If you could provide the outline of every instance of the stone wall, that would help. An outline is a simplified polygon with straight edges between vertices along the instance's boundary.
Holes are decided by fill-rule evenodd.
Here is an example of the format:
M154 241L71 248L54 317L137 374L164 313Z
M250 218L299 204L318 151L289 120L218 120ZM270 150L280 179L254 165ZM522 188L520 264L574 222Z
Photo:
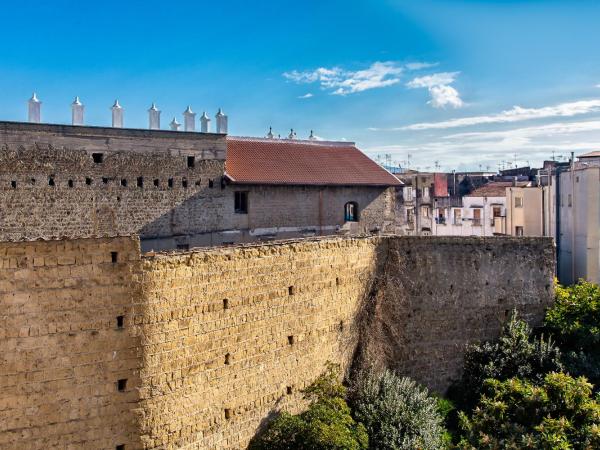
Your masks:
M132 295L132 280L140 258L138 241L130 238L18 243L0 243L0 424L0 449L112 449L125 443L126 448L139 448L140 439L133 411L137 406L139 397L140 340L131 324L136 296ZM117 388L117 382L124 379L128 380L122 393ZM116 324L119 316L125 317L122 329Z
M113 448L124 443L126 450L141 448L244 448L257 429L282 407L295 412L304 406L299 391L323 371L325 361L335 361L347 369L354 357L393 367L442 392L458 371L465 343L497 335L508 309L516 305L534 324L552 299L553 249L550 239L373 237L367 238L331 238L171 253L140 255L135 239L111 239L3 244L0 283L3 309L2 348L6 348L0 370L0 447L14 449L52 448L60 444L70 448ZM118 392L116 379L128 379L125 392ZM122 330L115 321L121 314L124 318Z

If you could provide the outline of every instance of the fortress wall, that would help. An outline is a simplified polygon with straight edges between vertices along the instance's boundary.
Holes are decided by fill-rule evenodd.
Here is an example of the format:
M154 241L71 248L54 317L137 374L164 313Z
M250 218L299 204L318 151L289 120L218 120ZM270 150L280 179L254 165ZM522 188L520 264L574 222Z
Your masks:
M139 339L131 325L133 302L132 278L139 262L139 243L135 238L13 243L0 243L0 449L112 449L123 443L130 449L140 444L133 412L137 406L140 362ZM118 379L128 379L124 393L117 390ZM117 316L125 316L123 330L117 327ZM117 252L117 262L112 262L111 252Z
M365 331L361 344L364 358L372 364L392 368L442 393L460 376L465 343L496 338L513 308L532 325L540 325L546 310L554 301L553 279L555 265L554 248L552 238L525 238L397 237L390 239L387 263L374 302L370 304L361 320Z
M361 357L398 370L442 392L459 372L464 344L497 335L508 311L516 305L533 324L541 320L544 308L552 302L553 248L551 240L540 238L453 238L391 237L333 238L166 253L139 255L139 242L133 238L96 239L0 244L0 345L3 351L0 367L0 447L11 449L75 448L110 449L125 443L127 450L143 448L243 449L258 428L281 407L295 412L304 407L299 391L322 373L326 361L338 362L347 368L357 348ZM115 382L127 377L126 392L118 392ZM115 319L124 315L124 329L117 329ZM118 251L118 260L114 264L110 253Z
M385 255L386 242L376 238L360 239L335 239L194 252L182 255L161 255L143 259L143 294L147 307L140 318L145 362L141 375L141 408L145 411L141 431L147 448L244 448L262 420L282 407L296 411L302 404L299 391L318 376L328 360L347 366L354 349L353 320Z
M144 239L156 239L151 246L157 249L175 247L179 240L189 244L187 236L207 234L204 238L198 238L192 244L212 244L211 232L227 227L233 214L233 192L221 188L226 149L225 135L87 127L9 123L3 122L0 126L0 223L0 240L14 241L22 240L101 237L138 234ZM102 155L102 162L94 161L94 153ZM194 157L193 167L189 167L188 157Z

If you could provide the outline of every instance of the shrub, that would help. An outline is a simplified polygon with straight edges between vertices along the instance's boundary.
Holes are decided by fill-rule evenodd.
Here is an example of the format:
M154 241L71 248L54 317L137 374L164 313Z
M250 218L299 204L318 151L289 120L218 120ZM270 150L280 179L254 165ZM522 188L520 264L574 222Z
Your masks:
M600 286L580 280L578 284L568 287L556 286L556 303L547 313L545 322L564 354L564 362L568 371L575 376L585 375L598 389L600 382Z
M354 421L349 408L344 398L346 390L339 381L339 367L328 363L326 371L313 383L303 391L304 397L311 402L306 411L298 415L293 415L284 412L275 419L265 431L254 438L249 446L249 450L282 450L307 449L321 450L359 450L368 448L368 437L364 426Z
M353 408L354 417L365 425L369 436L370 449L441 449L444 444L444 429L442 425L443 419L438 409L437 399L429 395L427 389L420 386L408 378L400 378L392 372L387 370L379 374L368 372L359 375L351 388L350 401ZM446 403L443 407L450 408Z
M503 328L500 338L494 342L486 342L469 346L465 354L463 374L461 380L452 387L449 394L460 408L464 410L470 410L479 399L484 381L489 378L504 380L515 377L540 382L547 373L562 370L560 350L549 340L544 340L543 336L535 339L527 323L519 319L515 310L509 319Z
M470 418L464 412L460 414L461 428L465 431L458 448L469 449L585 449L600 448L600 404L591 397L592 387L583 377L576 379L562 373L547 374L540 385L515 378L504 381L486 380L484 394Z

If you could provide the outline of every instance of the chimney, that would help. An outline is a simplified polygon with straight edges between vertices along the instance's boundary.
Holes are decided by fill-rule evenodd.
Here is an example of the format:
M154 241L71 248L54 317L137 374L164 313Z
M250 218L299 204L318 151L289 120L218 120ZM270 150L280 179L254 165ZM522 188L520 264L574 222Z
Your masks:
M288 135L288 139L292 140L295 139L296 135L296 134L293 129L293 127L290 131L290 134Z
M314 136L313 129L312 131L311 129L310 134L308 138L309 140L314 141L318 139Z
M266 136L269 139L273 139L274 137L273 133L272 132L272 127L269 127L269 131Z
M80 101L79 97L77 95L72 104L72 125L78 125L76 126L84 125L84 105Z
M149 129L152 130L159 130L160 128L160 116L161 112L156 106L154 101L148 111L149 115Z
M183 113L184 119L184 131L188 131L192 132L195 131L195 119L196 113L192 112L192 111L189 105Z
M28 121L31 123L41 123L41 103L38 99L34 91L31 98L28 102Z
M216 133L225 134L227 134L228 130L228 117L223 113L221 108L219 108L219 109L215 117L216 117Z
M200 119L201 125L201 132L204 133L209 133L210 127L210 122L211 120L205 111L203 113Z
M178 131L180 126L180 125L177 121L175 117L174 117L170 124L170 127L172 131Z
M120 105L117 98L114 103L111 109L112 111L112 127L119 128L123 128L123 109Z

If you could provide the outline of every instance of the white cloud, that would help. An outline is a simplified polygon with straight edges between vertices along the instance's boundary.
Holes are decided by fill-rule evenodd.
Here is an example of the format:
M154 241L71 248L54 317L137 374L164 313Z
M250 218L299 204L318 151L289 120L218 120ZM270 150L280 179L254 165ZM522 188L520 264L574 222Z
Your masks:
M507 123L535 119L557 117L568 117L600 111L600 100L588 100L565 103L539 108L525 108L518 106L509 109L496 114L489 115L468 117L439 122L427 123L419 123L399 128L396 130L416 130L443 129L494 123Z
M404 66L409 70L420 70L434 67L439 65L439 63L415 62L411 63L408 63Z
M411 89L422 88L427 88L431 96L431 100L427 103L436 108L444 108L448 106L455 108L461 108L464 104L459 93L454 87L450 86L455 80L460 72L443 72L415 78L406 85Z
M310 93L303 94L305 95L298 96L299 99L307 99L313 97L313 94L309 92Z
M600 121L594 120L595 121L573 122L562 122L536 126L519 128L508 130L490 131L459 133L448 135L444 137L445 139L480 140L503 139L513 139L518 138L527 139L537 137L556 137L560 135L600 131ZM596 148L600 145L596 143Z
M393 62L389 61L387 62L376 62L366 69L355 71L344 70L338 67L328 68L321 68L311 71L294 71L282 73L285 78L296 83L302 84L306 84L318 82L322 89L330 91L334 95L346 95L364 91L393 85L400 82L399 75L403 72L403 68Z

